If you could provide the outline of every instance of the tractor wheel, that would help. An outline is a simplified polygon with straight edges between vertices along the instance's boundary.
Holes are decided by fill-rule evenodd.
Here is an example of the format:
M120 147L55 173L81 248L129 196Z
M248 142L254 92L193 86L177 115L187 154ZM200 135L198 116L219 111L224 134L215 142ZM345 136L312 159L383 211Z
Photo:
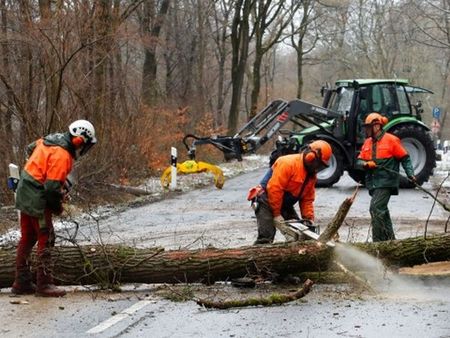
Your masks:
M422 127L416 124L410 124L408 125L402 125L390 131L392 133L401 139L402 144L409 153L416 178L419 185L421 185L428 180L430 176L431 176L436 165L436 154L432 140L428 132ZM405 178L405 173L402 167L400 165L400 173L404 176L400 178L400 188L412 188L415 186Z
M317 180L316 187L330 187L334 184L338 182L343 173L343 157L341 151L333 144L331 144L332 149L333 153L330 159L328 167L324 169L317 173Z

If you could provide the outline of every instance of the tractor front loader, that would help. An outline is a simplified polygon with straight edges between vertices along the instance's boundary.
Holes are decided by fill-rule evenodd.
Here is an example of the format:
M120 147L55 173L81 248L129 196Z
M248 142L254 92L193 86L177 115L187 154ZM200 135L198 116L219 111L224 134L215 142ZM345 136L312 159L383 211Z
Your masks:
M234 159L242 162L242 156L250 153L254 153L268 141L278 134L280 128L290 121L302 128L312 124L324 133L323 138L333 138L333 134L326 129L323 125L327 126L331 123L338 125L343 121L338 122L340 117L331 110L300 100L294 100L289 102L282 100L277 100L272 102L246 124L233 136L223 136L201 137L189 134L184 137L183 142L188 152L189 160L177 165L177 172L184 174L195 173L207 171L212 172L215 176L216 187L221 188L224 182L222 171L216 166L203 162L196 162L196 146L210 144L211 145L222 151L226 161ZM161 179L164 186L167 186L170 179L170 167L165 170ZM192 140L189 145L188 140Z

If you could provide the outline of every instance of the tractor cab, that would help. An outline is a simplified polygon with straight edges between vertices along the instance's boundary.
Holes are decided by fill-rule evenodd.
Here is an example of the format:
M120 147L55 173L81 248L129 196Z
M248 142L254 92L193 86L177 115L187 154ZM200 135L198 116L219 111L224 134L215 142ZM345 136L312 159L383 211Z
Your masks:
M410 86L407 80L401 79L392 80L386 79L360 79L358 80L337 80L335 88L322 88L323 106L342 115L345 119L343 137L337 138L342 144L351 161L344 164L344 169L348 170L351 176L358 181L362 181L364 176L362 172L353 169L362 144L365 138L363 124L367 115L373 112L377 112L389 119L389 123L385 127L385 129L399 136L410 154L415 170L425 182L431 173L431 168L435 167L434 151L429 142L428 128L422 121L422 104L419 95L433 92L429 90L419 87ZM402 186L408 186L407 180L402 180ZM331 185L325 176L324 185ZM428 150L432 155L425 155ZM416 132L417 136L412 134Z
M377 112L391 120L401 116L415 116L416 120L421 120L420 111L420 101L414 105L410 100L408 93L431 92L422 88L408 86L408 80L388 80L378 79L376 80L342 80L336 82L336 88L328 91L323 103L325 107L340 113L346 117L347 125L346 140L357 145L361 145L364 140L364 135L362 125L367 115L373 112Z

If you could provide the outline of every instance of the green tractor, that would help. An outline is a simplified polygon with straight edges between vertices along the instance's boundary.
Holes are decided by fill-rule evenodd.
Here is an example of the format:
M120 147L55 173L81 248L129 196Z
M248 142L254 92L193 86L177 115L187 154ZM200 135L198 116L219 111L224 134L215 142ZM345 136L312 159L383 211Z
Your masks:
M277 136L276 147L270 158L270 166L280 156L297 152L310 141L318 139L326 140L332 145L333 155L329 167L318 173L318 186L328 187L338 182L345 169L355 181L363 183L365 173L355 168L355 163L364 139L363 123L368 113L377 112L389 118L389 123L383 128L401 139L411 158L418 184L422 184L428 180L436 164L436 155L429 128L421 121L421 101L415 101L416 95L433 92L423 88L410 86L407 80L366 79L362 80L337 80L335 88L322 88L323 104L320 106L298 99L287 101L281 99L273 101L248 122L234 136L215 136L201 137L191 134L185 135L183 142L188 152L189 160L186 165L190 167L195 163L197 145L211 145L222 151L226 160L236 159L240 161L246 153L254 153L270 140ZM299 131L284 131L280 129L288 123L294 123ZM401 178L401 187L412 187L412 184L405 178Z
M317 139L324 139L332 145L333 155L329 167L318 173L318 186L329 187L338 182L345 169L356 182L364 183L364 172L355 169L355 162L365 137L363 127L365 117L372 112L377 112L387 117L389 122L384 129L400 138L411 158L418 184L422 184L427 181L431 175L436 164L436 154L429 128L422 121L421 116L423 112L421 101L414 101L418 93L433 93L425 88L409 86L407 80L371 79L337 81L335 88L322 88L323 103L322 107L334 114L328 118L313 116L308 119L309 125L298 132L290 132L288 136L277 141L277 146L271 157L271 164L280 155L296 152L309 141ZM407 179L402 177L400 183L400 187L407 188L414 186Z

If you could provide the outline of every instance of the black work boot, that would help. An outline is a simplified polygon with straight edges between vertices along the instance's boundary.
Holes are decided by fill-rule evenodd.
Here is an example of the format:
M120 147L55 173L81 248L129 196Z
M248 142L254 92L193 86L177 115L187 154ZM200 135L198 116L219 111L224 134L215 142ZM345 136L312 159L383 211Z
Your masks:
M34 294L36 291L36 286L34 283L30 282L26 284L22 284L20 283L16 280L13 284L11 288L11 292L16 295L21 295Z
M56 287L54 284L52 273L48 270L42 267L38 267L37 272L37 285L36 296L45 297L62 297L66 295L66 290Z
M18 267L16 270L15 280L11 288L12 293L17 295L34 294L36 290L36 286L32 281L32 277L31 272L28 267Z
M66 291L63 289L59 288L53 284L46 284L44 285L39 285L36 291L35 295L41 297L62 297L66 295Z

